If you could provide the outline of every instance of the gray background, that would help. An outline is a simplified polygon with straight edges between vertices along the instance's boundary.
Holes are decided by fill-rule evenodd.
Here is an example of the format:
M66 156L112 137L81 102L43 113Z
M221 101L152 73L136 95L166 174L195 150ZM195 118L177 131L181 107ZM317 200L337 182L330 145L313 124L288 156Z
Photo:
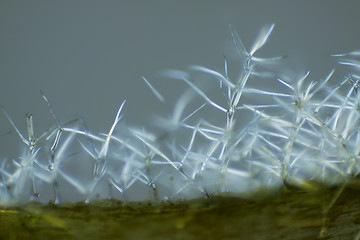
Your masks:
M287 55L286 64L291 68L301 73L310 70L312 79L316 80L326 75L337 64L329 55L335 53L351 51L360 48L359 9L360 1L304 1L275 0L229 1L97 1L90 0L72 1L28 1L0 0L0 104L4 106L20 130L26 135L25 113L30 112L34 115L34 123L38 134L54 124L46 106L40 95L40 88L44 91L50 100L58 117L62 121L81 116L94 132L107 132L122 101L128 99L124 111L126 121L132 125L147 126L152 115L161 115L171 112L171 107L186 85L180 82L155 78L156 72L163 69L182 69L191 64L203 65L221 71L223 64L223 53L230 61L237 61L231 41L228 24L232 22L241 37L246 47L250 47L260 28L265 24L276 23L276 26L266 47L260 50L258 55L265 56ZM6 134L11 128L2 113L0 119L0 156L15 156L19 154L19 140L15 133ZM168 101L164 104L159 103L141 79L142 74L146 76Z

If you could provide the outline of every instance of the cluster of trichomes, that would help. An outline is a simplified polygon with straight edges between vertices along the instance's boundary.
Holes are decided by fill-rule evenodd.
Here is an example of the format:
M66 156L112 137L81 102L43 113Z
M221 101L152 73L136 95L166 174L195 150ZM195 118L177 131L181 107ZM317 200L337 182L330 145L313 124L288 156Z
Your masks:
M274 25L262 28L250 51L246 50L237 33L231 28L233 42L240 59L239 76L233 79L229 76L226 59L223 73L199 66L192 66L188 72L171 70L163 72L166 77L182 81L190 87L178 100L169 119L160 118L156 121L163 127L164 131L157 135L140 128L126 126L121 116L125 103L121 104L108 134L96 134L88 130L83 119L76 119L62 123L58 121L48 99L43 95L56 124L37 138L34 133L31 113L26 116L27 121L28 137L24 137L3 108L4 115L25 146L21 155L15 159L2 159L0 163L0 204L19 204L34 200L58 203L69 201L90 201L95 199L112 198L128 201L147 200L155 201L185 199L226 194L245 195L253 191L278 188L284 185L293 185L303 188L311 187L313 182L323 182L327 184L339 183L357 175L360 168L359 160L360 146L359 116L360 110L358 89L360 76L353 74L348 75L335 86L331 86L328 82L334 71L321 81L308 81L308 73L297 79L290 77L277 77L268 68L283 57L260 58L253 55L266 43ZM225 100L221 102L205 90L199 79L218 83L217 91L223 94ZM360 56L360 51L347 54L339 54L341 64L349 65L359 72L360 63L350 59ZM253 83L265 80L283 88L282 92L249 86ZM163 97L147 80L143 78L158 99L164 101ZM214 115L221 115L221 121L215 121L207 112L209 108ZM195 99L203 101L194 107Z

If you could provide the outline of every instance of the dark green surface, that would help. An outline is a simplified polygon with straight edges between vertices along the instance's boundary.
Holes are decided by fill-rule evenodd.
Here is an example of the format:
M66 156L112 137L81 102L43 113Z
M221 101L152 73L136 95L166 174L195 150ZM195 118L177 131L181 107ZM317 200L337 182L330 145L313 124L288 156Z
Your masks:
M358 180L354 180L344 188L341 186L319 191L308 192L293 190L286 190L276 196L267 197L253 196L251 201L233 197L215 197L211 199L202 199L172 203L153 204L146 202L124 204L118 201L102 201L90 204L50 205L31 203L21 208L1 207L0 212L0 233L1 239L141 239L302 239L316 239L322 236L326 239L355 239L360 229L360 186Z

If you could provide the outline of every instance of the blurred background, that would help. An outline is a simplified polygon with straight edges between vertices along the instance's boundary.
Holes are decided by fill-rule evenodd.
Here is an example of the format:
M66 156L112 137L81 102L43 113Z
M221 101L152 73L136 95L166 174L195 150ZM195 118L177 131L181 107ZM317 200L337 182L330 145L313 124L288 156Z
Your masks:
M82 117L93 132L107 132L112 123L119 105L126 99L124 110L125 121L131 125L148 127L152 116L170 114L174 103L186 87L183 82L166 79L159 79L155 74L162 69L183 69L192 64L202 65L222 72L225 55L235 73L237 57L231 39L229 24L233 24L247 48L251 47L252 43L261 27L266 24L276 23L275 28L266 46L259 51L258 56L272 56L287 55L285 63L288 68L301 74L309 70L311 79L317 80L326 76L334 67L340 68L329 54L349 52L360 48L359 10L360 2L356 0L350 1L323 0L315 1L310 0L294 1L283 0L211 1L206 0L192 1L159 0L147 1L97 1L93 0L63 1L33 1L1 0L0 8L0 103L7 111L21 132L27 136L25 114L29 112L33 114L36 136L55 124L40 93L41 88L49 99L59 120L64 121L78 117ZM0 157L13 157L19 154L19 139L6 119L1 112L0 117ZM165 96L166 103L160 103L140 77L145 76Z

